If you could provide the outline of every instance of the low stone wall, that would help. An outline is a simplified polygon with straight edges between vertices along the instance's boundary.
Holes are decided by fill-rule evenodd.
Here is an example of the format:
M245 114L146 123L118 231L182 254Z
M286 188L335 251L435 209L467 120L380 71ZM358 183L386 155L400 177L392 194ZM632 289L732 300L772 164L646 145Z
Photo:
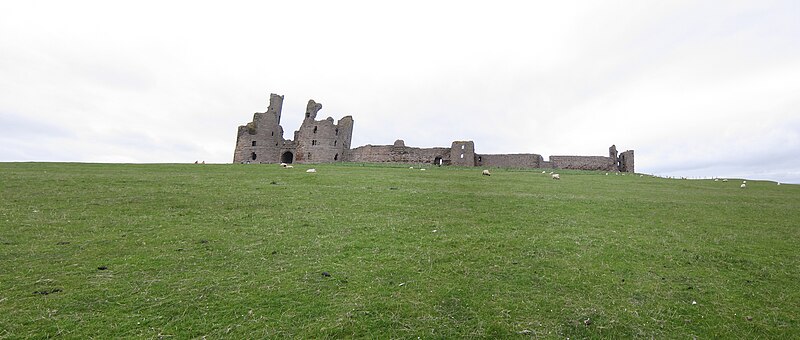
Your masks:
M433 163L437 158L442 158L444 162L449 162L451 148L418 148L401 146L383 145L374 146L372 145L358 147L350 150L347 161L354 162L387 162L410 163Z
M542 156L537 154L494 154L490 155L480 154L476 158L476 165L480 166L489 167L527 168L540 168L543 160Z
M615 171L616 167L613 158L600 156L550 156L549 159L552 167L562 169L592 170Z

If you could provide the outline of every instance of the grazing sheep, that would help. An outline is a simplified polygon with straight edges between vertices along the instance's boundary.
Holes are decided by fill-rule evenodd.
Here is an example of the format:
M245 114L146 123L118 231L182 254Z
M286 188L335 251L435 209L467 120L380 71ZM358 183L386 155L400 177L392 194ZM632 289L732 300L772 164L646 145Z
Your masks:
M306 169L306 173L315 173L317 172L316 169L312 168L307 170Z
M640 174L640 177L642 177L644 176Z
M728 182L728 180L727 179L723 179L722 182Z
M284 168L290 169L294 167L292 165L288 165Z
M287 167L288 164L286 163L280 163L280 166L283 167Z
M779 183L778 181L777 185L781 185L780 181Z
M745 180L741 183L745 184L748 182Z
M482 172L482 175L489 176L491 175L490 171L486 169L485 168Z
M410 167L408 168L410 169L414 169L414 167L412 166Z
M560 180L560 178L559 174L553 174L551 175L552 179L556 180Z
M610 174L606 173L604 174L607 176Z
M740 188L744 188L742 189L746 188L746 184L744 183L743 182L740 186Z
M716 178L713 180L716 182L719 180Z
M426 170L425 168L423 168L419 170L423 171L427 171Z
M546 172L547 171L542 171L542 174L545 174Z

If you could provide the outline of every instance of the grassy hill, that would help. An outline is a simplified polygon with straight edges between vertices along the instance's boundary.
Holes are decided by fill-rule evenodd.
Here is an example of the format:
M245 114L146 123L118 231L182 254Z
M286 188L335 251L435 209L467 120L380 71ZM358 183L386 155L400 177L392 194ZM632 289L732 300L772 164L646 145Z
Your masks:
M741 190L739 181L677 180L562 170L560 182L536 171L494 169L492 176L481 176L481 169L447 167L413 171L406 166L347 164L314 166L318 173L305 173L306 165L287 170L274 165L128 165L40 163L0 163L0 338L41 337L253 338L276 337L465 338L469 337L570 338L602 337L709 338L791 338L800 334L800 186L751 181Z

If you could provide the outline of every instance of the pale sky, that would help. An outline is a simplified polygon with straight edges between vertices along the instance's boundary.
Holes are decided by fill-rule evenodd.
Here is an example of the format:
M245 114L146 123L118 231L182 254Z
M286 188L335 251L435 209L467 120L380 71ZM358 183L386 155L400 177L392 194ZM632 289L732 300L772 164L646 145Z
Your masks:
M536 153L544 155L605 155L613 143L620 151L635 149L637 172L669 176L702 177L742 177L800 183L800 1L405 1L388 4L375 1L129 1L0 1L0 161L148 162L232 162L237 127L251 121L253 113L266 111L270 92L285 95L282 125L288 140L299 126L309 98L324 104L317 118L354 116L353 146L391 144L396 138L416 147L449 146L453 140L474 140L477 153Z

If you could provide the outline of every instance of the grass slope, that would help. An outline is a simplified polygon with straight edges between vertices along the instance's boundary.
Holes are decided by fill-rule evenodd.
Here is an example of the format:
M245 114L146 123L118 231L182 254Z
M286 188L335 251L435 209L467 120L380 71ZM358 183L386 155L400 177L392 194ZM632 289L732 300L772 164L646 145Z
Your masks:
M421 171L399 166L349 164L317 165L318 174L305 173L306 165L287 170L274 165L148 165L0 163L0 338L68 336L73 337L219 337L242 338L283 337L324 338L360 337L381 338L551 337L606 338L788 338L799 335L800 285L800 186L751 181L741 190L739 181L675 180L563 170L559 182L540 172L494 169L492 177L480 176L480 169L436 168Z

